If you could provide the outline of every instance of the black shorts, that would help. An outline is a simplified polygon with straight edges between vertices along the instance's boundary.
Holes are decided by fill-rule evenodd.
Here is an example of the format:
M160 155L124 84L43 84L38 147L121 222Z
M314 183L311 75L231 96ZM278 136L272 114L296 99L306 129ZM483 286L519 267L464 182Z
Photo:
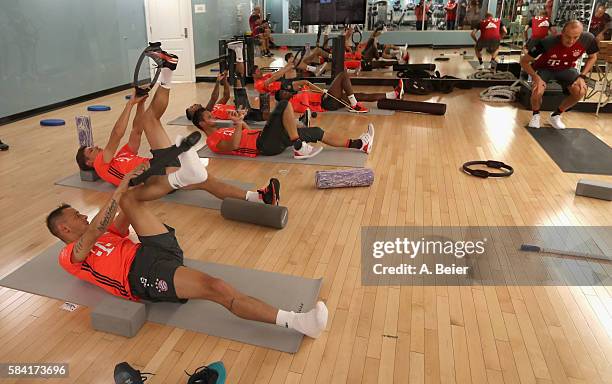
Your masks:
M271 113L268 121L258 138L256 143L258 151L261 155L270 156L276 155L282 153L285 149L293 144L283 124L283 114L288 105L288 100L282 100L277 103L275 108ZM324 132L321 128L315 127L308 128L297 128L300 139L307 142L316 142L321 140Z
M329 111L335 111L345 107L346 106L342 104L327 94L324 94L321 101L321 107L326 110Z
M479 50L486 49L487 52L491 54L493 53L499 48L500 42L499 40L478 40L476 44L476 50Z
M569 87L577 80L580 75L578 71L574 68L569 68L563 70L557 71L553 71L546 69L536 69L537 74L541 77L544 82L548 83L553 80L557 81L561 86L564 94L569 95Z
M169 148L157 149L151 149L151 153L153 157L149 162L151 167L153 167L156 162L159 161L160 158L164 156L167 151L171 149L171 147L167 147ZM173 160L167 167L175 167L180 168L181 166L180 162L177 157L177 159ZM166 174L165 170L161 170L154 175L164 175Z
M186 303L187 299L179 299L176 295L174 284L174 275L178 267L183 266L183 252L177 241L174 228L166 225L168 232L153 236L138 236L142 246L137 250L128 275L128 279L132 293L140 299L156 302L177 302Z
M264 120L262 111L259 109L248 109L247 113L244 118L245 121L253 121L257 122L262 121L266 121Z

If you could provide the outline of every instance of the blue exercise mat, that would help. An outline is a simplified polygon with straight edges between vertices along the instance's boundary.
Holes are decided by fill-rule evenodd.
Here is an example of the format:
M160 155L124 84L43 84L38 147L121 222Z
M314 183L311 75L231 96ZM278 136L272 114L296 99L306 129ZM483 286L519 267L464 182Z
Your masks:
M87 109L89 111L107 111L111 110L111 108L110 106L102 105L90 105L92 106L88 106Z
M65 121L61 119L44 119L40 121L40 125L43 126L60 126L65 125Z

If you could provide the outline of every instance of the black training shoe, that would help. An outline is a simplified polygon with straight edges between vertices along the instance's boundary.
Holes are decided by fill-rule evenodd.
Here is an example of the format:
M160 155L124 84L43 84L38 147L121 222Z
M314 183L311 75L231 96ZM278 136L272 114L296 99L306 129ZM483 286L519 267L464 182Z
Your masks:
M183 139L181 143L178 147L183 152L185 152L198 143L198 142L201 138L201 133L197 131L195 131Z
M142 373L132 367L126 362L121 363L117 364L114 370L114 380L116 384L142 384L149 378L143 375L155 375L151 373Z
M6 144L1 141L0 142L0 151L7 151L9 149L9 145Z
M271 178L268 185L264 188L258 190L259 195L265 204L275 205L279 205L280 195L279 196L280 189L280 184L279 180L275 178Z

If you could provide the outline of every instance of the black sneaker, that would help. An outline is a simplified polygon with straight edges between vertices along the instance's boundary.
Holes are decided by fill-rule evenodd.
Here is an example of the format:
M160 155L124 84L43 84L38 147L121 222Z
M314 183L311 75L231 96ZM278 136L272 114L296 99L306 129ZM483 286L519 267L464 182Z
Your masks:
M312 114L310 109L308 107L305 112L300 118L299 120L303 123L304 127L310 127L310 121L312 117Z
M268 185L264 188L258 190L259 195L265 204L275 205L279 205L280 195L279 196L280 189L280 184L279 180L275 178L271 178Z
M9 145L6 144L1 141L0 142L0 151L7 151L9 149Z

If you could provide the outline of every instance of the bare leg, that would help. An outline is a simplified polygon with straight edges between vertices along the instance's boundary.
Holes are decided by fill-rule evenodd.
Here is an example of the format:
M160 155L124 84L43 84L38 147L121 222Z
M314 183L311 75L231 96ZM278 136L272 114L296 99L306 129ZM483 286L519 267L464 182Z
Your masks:
M347 147L347 144L349 140L349 138L328 131L325 131L324 136L323 134L322 142L328 145L336 147Z
M174 277L174 283L177 295L180 298L191 299L201 299L213 301L223 306L235 315L244 319L274 324L276 323L277 309L259 300L241 293L229 284L222 280L196 270L184 267L179 267L176 271Z
M544 93L546 89L546 83L542 83L542 86L532 85L531 103L531 107L533 111L539 111L541 107L542 98Z
M167 148L174 144L170 139L167 133L161 124L158 117L151 111L151 107L143 115L144 132L151 148L152 149L160 149Z
M339 73L332 82L328 91L329 94L337 98L343 98L343 92L349 95L353 94L352 85L349 76L344 72Z
M232 198L244 200L246 196L247 191L229 184L225 183L209 174L207 180L204 182L188 186L181 189L188 190L204 190L210 193L216 197L220 199L228 198Z
M164 113L168 105L170 89L160 86L158 86L152 101L147 109L155 116L155 118L159 120Z
M235 72L239 74L239 77L244 77L245 75L245 67L244 62L236 62L235 65L235 70L237 71Z
M480 60L482 60L482 54L480 49L476 48L475 49L475 56Z
M285 110L284 109L282 118L283 122L283 126L287 132L289 136L290 140L294 141L300 138L297 129L297 123L291 103L287 103Z
M582 89L578 84L574 84L569 87L570 94L563 100L559 106L560 111L565 111L572 107L580 101L584 97L586 93L586 89Z
M236 290L231 286L223 281L198 271L184 267L179 267L174 276L174 284L178 298L193 298L211 300L224 306L234 314L242 318L275 324L278 310L261 301L245 295ZM150 236L167 233L167 229L155 214L146 208L146 204L138 198L139 190L150 188L146 186L141 186L126 192L120 200L121 207L137 233L141 236Z
M499 52L499 48L498 48L492 53L491 54L491 59L492 61L496 60L497 57Z

